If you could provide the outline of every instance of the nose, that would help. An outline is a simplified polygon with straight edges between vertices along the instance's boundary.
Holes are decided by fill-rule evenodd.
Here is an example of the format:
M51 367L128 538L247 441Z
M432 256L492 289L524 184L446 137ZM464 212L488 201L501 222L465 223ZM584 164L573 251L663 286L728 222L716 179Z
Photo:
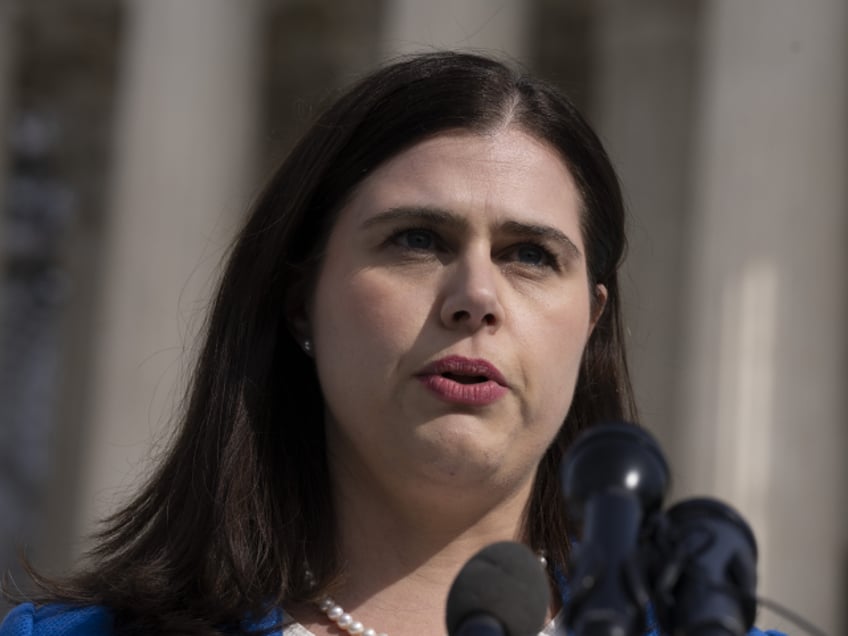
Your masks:
M485 254L469 255L454 262L447 275L440 311L440 317L443 324L450 329L465 329L472 333L482 328L496 329L503 323L504 312L498 288L498 270L496 265L492 262L487 250Z

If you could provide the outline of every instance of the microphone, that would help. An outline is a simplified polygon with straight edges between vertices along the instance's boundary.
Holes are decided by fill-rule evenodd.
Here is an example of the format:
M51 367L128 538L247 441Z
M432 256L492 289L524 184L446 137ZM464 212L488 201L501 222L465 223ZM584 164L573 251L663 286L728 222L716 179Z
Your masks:
M547 610L550 604L550 593L547 576L537 556L527 547L516 542L504 541L487 546L475 555L464 565L451 586L446 604L446 619L449 636L535 636L542 630Z
M668 468L659 446L648 432L632 424L612 423L595 426L582 434L566 453L560 470L563 492L570 510L582 525L582 538L576 547L571 570L571 596L565 615L566 624L575 636L635 636L643 633L649 596L641 559L640 537L649 520L659 513L668 483Z
M694 498L678 503L667 511L666 542L664 560L657 583L657 608L659 621L669 633L691 636L744 636L753 625L756 611L756 571L757 549L755 537L749 526L735 510L718 500L707 498Z

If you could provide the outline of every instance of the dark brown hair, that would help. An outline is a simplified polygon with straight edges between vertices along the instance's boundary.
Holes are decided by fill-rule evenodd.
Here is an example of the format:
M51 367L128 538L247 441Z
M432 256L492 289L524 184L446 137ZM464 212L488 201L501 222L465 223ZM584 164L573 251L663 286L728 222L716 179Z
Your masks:
M205 330L204 340L175 442L148 483L130 503L106 521L85 571L62 583L42 581L50 599L109 606L121 633L212 633L238 630L241 620L282 602L311 595L302 575L307 559L322 586L338 575L331 493L325 454L322 397L314 368L287 329L287 309L304 300L316 273L325 241L337 213L357 184L383 162L415 143L443 131L459 129L482 133L510 123L555 148L569 167L583 199L582 222L590 282L607 286L607 303L587 346L572 405L557 438L541 461L525 520L525 537L530 546L547 548L549 559L564 569L573 530L557 484L560 458L576 434L597 421L635 417L624 355L617 274L625 245L623 204L616 176L598 138L571 103L548 84L514 72L497 61L470 54L434 53L404 59L370 74L339 98L313 125L274 174L233 245Z

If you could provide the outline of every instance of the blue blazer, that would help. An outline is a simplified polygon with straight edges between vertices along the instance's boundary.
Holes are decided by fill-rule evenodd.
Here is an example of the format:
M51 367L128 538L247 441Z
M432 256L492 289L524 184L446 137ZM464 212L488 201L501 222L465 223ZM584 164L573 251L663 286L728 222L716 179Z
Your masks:
M113 618L109 610L101 606L92 606L76 607L53 604L37 607L30 603L25 603L16 607L9 613L0 627L0 636L114 636ZM261 620L250 626L256 629L270 627L281 622L283 613L279 610L275 610ZM761 631L755 628L747 636L787 636L776 631ZM657 628L651 627L645 636L661 636Z

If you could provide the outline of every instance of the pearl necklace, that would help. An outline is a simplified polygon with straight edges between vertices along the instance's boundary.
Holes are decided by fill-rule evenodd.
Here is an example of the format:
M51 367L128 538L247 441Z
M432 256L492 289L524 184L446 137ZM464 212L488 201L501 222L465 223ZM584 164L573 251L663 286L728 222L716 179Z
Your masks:
M336 624L338 628L353 636L389 636L385 633L379 633L375 630L371 628L365 628L362 622L356 620L348 613L328 595L325 595L316 605L321 612L326 615L329 620ZM316 581L312 572L308 567L305 571L305 577L307 582L310 586L314 586ZM543 568L547 568L547 562L544 551L540 551L538 555L539 561Z
M365 636L387 636L387 633L379 633L375 630L371 628L365 628L362 622L356 620L339 605L329 596L325 596L318 604L318 608L332 621L341 629L354 636L360 635Z
M387 633L379 633L375 630L371 628L365 628L362 622L356 620L339 605L328 595L325 595L316 605L321 612L326 615L329 620L336 624L338 628L346 632L352 636L387 636ZM314 576L310 569L306 567L305 572L305 577L307 584L314 588L316 582Z

